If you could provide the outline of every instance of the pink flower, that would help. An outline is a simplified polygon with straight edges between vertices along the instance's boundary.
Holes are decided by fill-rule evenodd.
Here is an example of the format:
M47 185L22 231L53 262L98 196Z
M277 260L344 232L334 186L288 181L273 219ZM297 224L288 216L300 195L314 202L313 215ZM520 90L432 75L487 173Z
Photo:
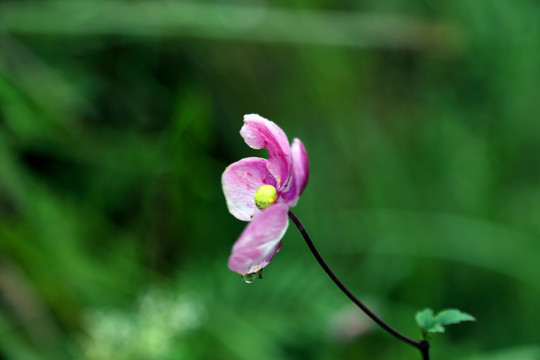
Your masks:
M295 205L307 183L309 172L309 165L306 151L301 141L295 138L291 147L285 133L273 122L254 114L244 115L244 124L239 133L250 147L256 149L267 148L269 155L268 160L255 157L245 158L228 166L221 177L228 208L231 214L241 220L250 222L233 246L228 265L230 269L242 275L256 273L264 268L281 248L281 240L288 226L288 210Z

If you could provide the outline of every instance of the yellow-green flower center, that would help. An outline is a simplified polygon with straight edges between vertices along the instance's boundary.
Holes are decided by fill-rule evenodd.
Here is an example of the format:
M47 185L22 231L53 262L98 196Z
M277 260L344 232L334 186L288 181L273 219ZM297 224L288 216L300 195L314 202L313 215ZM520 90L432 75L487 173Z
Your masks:
M256 192L254 198L255 203L257 207L261 210L265 209L276 201L278 196L277 191L275 187L271 185L262 185Z

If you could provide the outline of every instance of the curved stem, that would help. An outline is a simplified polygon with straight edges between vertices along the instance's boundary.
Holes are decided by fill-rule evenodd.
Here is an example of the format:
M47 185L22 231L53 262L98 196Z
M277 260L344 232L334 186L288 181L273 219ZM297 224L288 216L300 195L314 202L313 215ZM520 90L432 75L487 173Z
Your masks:
M395 337L408 344L418 349L421 353L424 360L429 360L429 351L430 345L427 340L417 341L411 339L397 331L384 322L351 293L336 276L331 270L322 258L303 226L296 216L289 209L288 216L298 228L310 250L318 262L328 275L341 290L369 317L382 328Z

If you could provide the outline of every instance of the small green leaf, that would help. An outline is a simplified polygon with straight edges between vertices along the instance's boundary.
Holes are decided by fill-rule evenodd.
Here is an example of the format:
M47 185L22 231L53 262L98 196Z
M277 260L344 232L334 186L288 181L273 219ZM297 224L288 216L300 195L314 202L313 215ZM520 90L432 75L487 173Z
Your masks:
M465 321L475 321L474 317L468 314L455 309L447 309L440 311L436 316L431 309L427 308L416 314L416 321L423 333L424 337L426 337L427 333L441 333L445 332L444 325L455 324Z
M421 329L428 331L434 326L436 325L434 315L432 310L428 308L422 311L417 313L415 318L417 323Z
M439 324L443 325L456 324L465 321L475 321L476 319L472 316L459 310L455 309L447 309L438 313L435 319Z
M440 324L436 324L428 331L431 333L443 333L445 332L445 328L441 325Z

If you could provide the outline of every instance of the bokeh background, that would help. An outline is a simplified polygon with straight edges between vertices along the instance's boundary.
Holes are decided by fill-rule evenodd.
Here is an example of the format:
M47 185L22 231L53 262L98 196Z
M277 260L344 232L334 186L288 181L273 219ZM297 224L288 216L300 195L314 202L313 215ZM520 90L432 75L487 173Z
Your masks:
M357 311L317 265L293 225L288 228L282 250L266 269L264 278L248 285L226 267L231 246L245 225L228 213L221 190L220 175L227 165L246 156L267 156L247 147L239 135L243 114L256 112L278 123L291 138L301 137L310 155L311 179L295 210L328 262L344 283L390 324L411 337L420 337L413 318L419 309L456 307L477 316L478 321L448 328L448 333L432 337L433 359L504 360L540 360L539 304L540 294L540 4L534 0L426 0L128 1L14 1L0 3L0 360L81 359L94 360L227 359L420 359L416 350L388 336Z

